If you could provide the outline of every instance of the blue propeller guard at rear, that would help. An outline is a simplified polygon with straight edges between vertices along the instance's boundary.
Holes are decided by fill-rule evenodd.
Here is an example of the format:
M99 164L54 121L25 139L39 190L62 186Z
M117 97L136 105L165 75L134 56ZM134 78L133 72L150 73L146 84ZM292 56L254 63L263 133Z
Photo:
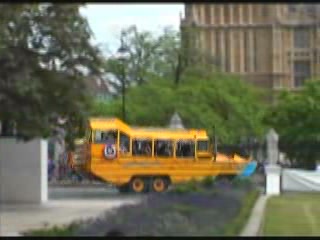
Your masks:
M248 177L252 175L255 171L257 166L257 162L253 161L249 163L248 163L243 170L239 175L241 177Z

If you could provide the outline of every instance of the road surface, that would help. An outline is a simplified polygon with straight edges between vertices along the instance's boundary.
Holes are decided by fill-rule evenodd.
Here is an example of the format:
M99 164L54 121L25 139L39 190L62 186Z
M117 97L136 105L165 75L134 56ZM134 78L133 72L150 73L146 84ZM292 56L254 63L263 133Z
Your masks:
M12 236L27 230L40 228L46 225L52 226L57 225L67 224L75 220L85 219L98 216L108 210L110 210L125 204L134 204L141 200L142 196L131 194L126 195L120 194L114 189L107 187L49 187L49 201L41 206L37 205L23 204L12 204L0 205L0 236Z

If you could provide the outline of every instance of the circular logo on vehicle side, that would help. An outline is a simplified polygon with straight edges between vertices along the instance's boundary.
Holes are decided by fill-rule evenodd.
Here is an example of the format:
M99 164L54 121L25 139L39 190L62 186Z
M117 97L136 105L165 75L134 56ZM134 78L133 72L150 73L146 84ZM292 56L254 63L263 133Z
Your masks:
M108 159L114 159L116 156L116 148L114 144L109 144L105 146L104 151L104 156Z

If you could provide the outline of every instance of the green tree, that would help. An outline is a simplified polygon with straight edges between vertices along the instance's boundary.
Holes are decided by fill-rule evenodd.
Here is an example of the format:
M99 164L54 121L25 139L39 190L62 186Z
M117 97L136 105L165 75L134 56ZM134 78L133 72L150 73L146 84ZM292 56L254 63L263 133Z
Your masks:
M236 76L229 75L220 73L216 73L202 66L197 68L189 69L185 71L181 78L181 86L176 88L175 83L165 78L155 77L143 85L130 88L127 97L127 113L128 122L134 125L157 126L167 126L171 116L176 110L181 116L183 121L187 128L205 128L211 135L213 125L216 125L220 141L230 143L238 141L241 136L245 135L253 134L257 136L261 136L264 130L261 120L263 116L264 105L259 102L259 91ZM121 102L118 98L108 103L97 103L91 114L97 116L112 116L121 117Z
M300 167L308 169L315 169L316 161L320 159L320 152L318 149L320 145L320 80L313 80L311 81L307 81L302 90L298 92L290 92L286 91L282 93L276 106L271 107L265 119L268 124L276 129L280 136L280 149L287 154L290 159L296 161Z
M0 22L1 31L0 36L0 119L5 126L5 131L10 122L15 124L18 133L26 138L31 138L37 136L46 136L50 133L55 115L68 118L69 133L85 117L90 106L90 99L87 93L84 78L92 76L99 76L101 72L101 59L98 49L92 46L89 41L92 33L85 18L80 15L79 10L80 4L22 4L18 5L0 4L1 13Z
M126 88L135 84L140 85L155 77L160 77L165 78L175 83L176 87L180 83L181 77L184 72L187 68L187 60L189 52L187 50L187 46L182 45L180 32L176 31L169 27L164 28L162 32L157 36L148 31L139 31L136 26L130 26L130 27L122 30L121 33L119 42L123 42L129 54L128 59L124 62L112 57L107 60L105 66L106 71L112 73L116 78L109 81L115 89L118 95L121 91L122 86L124 83ZM192 56L198 62L198 60L203 54L193 50ZM125 81L123 81L123 75L125 75Z
M128 54L128 58L125 62L114 57L108 59L105 64L105 68L107 72L114 74L117 80L115 81L110 81L110 83L119 93L122 86L123 82L121 82L124 73L126 77L125 81L125 85L128 86L133 83L140 85L147 81L148 78L152 72L154 61L155 54L157 50L159 44L156 38L148 31L138 31L138 28L134 25L129 27L121 30L119 42L123 42L123 44L126 49Z

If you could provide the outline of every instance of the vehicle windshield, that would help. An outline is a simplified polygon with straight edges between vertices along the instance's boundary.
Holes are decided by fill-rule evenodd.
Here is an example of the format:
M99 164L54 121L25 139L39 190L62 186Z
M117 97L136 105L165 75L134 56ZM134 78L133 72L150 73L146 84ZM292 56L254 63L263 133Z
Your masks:
M114 144L118 143L117 142L117 131L115 130L96 130L94 136L94 142L97 143Z

